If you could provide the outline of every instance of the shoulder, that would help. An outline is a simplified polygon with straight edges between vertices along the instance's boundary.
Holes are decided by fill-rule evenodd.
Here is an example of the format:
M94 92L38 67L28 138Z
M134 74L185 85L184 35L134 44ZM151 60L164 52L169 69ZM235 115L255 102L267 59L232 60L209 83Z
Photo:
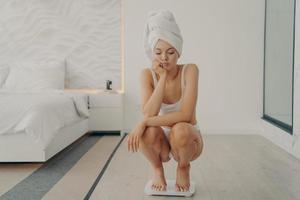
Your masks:
M191 71L198 71L198 66L197 65L193 63L188 63L190 64L186 64L186 70Z
M144 68L140 73L140 78L145 79L147 79L152 78L152 74L150 68Z
M147 76L151 75L151 71L150 68L143 68L143 69L140 74L142 76Z
M140 78L142 82L150 82L152 84L153 82L152 73L150 69L151 68L144 68L140 73Z
M185 73L187 76L194 75L198 75L199 72L198 67L196 64L190 63L191 64L186 64L185 69L186 67L185 71Z

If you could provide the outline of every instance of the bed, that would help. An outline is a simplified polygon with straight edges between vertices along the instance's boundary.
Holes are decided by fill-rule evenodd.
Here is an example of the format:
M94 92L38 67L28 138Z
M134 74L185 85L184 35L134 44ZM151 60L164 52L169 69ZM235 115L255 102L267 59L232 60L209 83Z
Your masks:
M86 94L74 93L64 89L64 70L61 66L55 65L50 67L31 65L24 65L10 68L6 74L7 69L0 68L0 162L44 162L88 132L88 120L89 116L88 105L88 99Z

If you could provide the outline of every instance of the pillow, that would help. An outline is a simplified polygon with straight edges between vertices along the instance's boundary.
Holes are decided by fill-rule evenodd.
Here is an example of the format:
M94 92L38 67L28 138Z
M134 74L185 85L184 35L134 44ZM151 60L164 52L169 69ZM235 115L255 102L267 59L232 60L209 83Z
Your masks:
M16 63L11 67L7 78L3 86L4 89L13 90L34 90L55 89L64 89L64 84L65 70L62 66L51 63L35 63L31 62L31 63L24 62L22 63Z
M2 87L4 83L7 78L9 72L9 68L7 67L0 67L0 89Z

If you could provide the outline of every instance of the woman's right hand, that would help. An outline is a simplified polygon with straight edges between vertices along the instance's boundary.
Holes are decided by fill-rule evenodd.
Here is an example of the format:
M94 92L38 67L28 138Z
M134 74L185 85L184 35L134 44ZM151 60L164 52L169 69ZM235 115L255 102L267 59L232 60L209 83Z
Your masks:
M167 74L167 70L163 68L163 66L161 62L155 59L154 61L153 59L152 66L153 67L151 67L154 72L161 76L161 75L166 74Z
M128 151L134 152L133 153L138 151L139 147L140 140L146 128L145 122L143 121L139 123L138 123L135 128L131 131L128 137L128 142L127 140L128 146Z

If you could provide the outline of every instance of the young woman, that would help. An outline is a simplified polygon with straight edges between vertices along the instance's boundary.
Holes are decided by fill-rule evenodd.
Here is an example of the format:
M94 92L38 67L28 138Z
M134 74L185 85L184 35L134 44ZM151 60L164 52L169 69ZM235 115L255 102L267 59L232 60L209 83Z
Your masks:
M166 181L162 162L168 162L173 157L177 163L176 183L175 187L176 191L188 191L190 184L190 162L198 158L202 151L203 143L199 128L197 124L196 115L196 109L198 86L198 67L194 64L178 64L177 61L181 54L182 46L182 39L180 31L171 12L167 11L159 11L149 13L144 35L146 52L152 62L152 66L143 70L141 74L141 79L142 111L144 115L144 119L140 122L137 125L128 136L128 150L134 152L141 150L148 160L153 168L154 174L152 185L152 190L162 191L166 190Z

